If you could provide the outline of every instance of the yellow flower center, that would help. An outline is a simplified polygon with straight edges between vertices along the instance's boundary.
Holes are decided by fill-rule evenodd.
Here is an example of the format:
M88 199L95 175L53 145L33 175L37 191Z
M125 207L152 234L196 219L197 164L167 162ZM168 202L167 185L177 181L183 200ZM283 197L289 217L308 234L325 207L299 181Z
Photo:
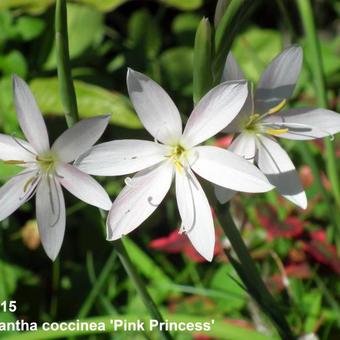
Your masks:
M265 113L261 115L257 113L250 115L248 120L245 125L245 129L248 131L255 133L262 132L264 132L271 135L277 136L288 132L288 128L277 128L269 127L264 130L263 129L258 122L268 115L270 115L274 114L278 112L284 107L286 103L286 99L284 99L277 105L270 109Z
M51 153L47 153L43 155L38 155L36 158L37 163L42 171L46 173L50 173L54 171L56 166L57 160L56 156L53 154Z
M187 151L183 146L179 144L180 145L175 145L171 150L168 156L169 158L173 163L176 168L179 172L182 172L184 164L182 163L187 162Z

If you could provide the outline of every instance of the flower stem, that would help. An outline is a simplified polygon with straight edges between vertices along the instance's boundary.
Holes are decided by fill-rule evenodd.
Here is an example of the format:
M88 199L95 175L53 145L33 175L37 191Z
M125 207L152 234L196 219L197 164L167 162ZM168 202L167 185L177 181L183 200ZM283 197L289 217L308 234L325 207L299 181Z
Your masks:
M72 79L68 46L67 15L66 0L57 0L56 4L55 25L56 33L57 63L60 92L65 112L66 121L69 128L73 126L78 120L77 102ZM121 262L130 278L134 284L143 302L153 318L154 318L160 322L164 321L156 305L147 291L144 282L136 270L127 253L123 243L120 240L113 243L113 244ZM160 331L163 339L170 340L172 339L171 335L166 331ZM102 218L100 220L101 224L105 224Z
M56 4L55 21L55 31L57 62L57 69L59 81L59 89L66 120L69 127L74 125L78 120L78 111L75 91L71 74L71 68L69 54L68 38L67 19L67 15L66 0L57 0Z
M157 320L160 322L164 322L164 321L156 305L147 290L140 276L137 272L130 258L127 253L126 249L121 239L113 242L114 245L120 259L125 269L128 274L145 305L149 311L153 319ZM164 330L160 330L161 335L163 339L167 340L171 340L172 336L168 332Z
M311 70L314 81L315 90L319 106L326 108L327 106L327 96L324 77L320 47L315 25L313 12L310 0L296 0L306 37L306 47L311 59ZM334 146L330 138L325 138L326 154L326 161L327 173L332 184L332 191L336 202L339 208L340 206L340 184L336 161Z
M81 319L87 316L93 305L96 299L100 293L112 270L114 266L116 257L117 256L116 251L112 251L103 268L99 276L96 280L90 293L81 307L78 313L77 318Z
M272 321L279 333L282 339L286 340L295 339L283 314L277 305L277 304L265 285L247 248L230 214L229 207L223 206L217 204L215 212L219 221L219 222L224 222L220 224L225 234L228 238L237 257L237 260L228 250L226 253L227 257L242 280L249 293L263 311Z

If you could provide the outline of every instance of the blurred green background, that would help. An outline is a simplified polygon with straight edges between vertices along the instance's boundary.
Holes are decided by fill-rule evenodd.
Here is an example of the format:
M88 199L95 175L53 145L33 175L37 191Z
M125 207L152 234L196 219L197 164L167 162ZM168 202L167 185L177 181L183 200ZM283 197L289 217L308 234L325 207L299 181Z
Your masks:
M121 138L151 138L142 128L128 98L125 79L127 67L146 73L165 88L181 110L184 119L192 110L193 44L198 23L204 15L213 20L216 1L188 0L129 1L119 0L77 0L68 3L68 18L70 54L79 110L81 118L112 112L111 124L103 136L102 141ZM0 223L0 301L17 300L18 310L15 314L0 312L0 322L22 318L28 321L44 322L99 316L138 318L145 317L146 311L105 237L105 232L98 223L98 211L66 194L68 212L66 233L59 259L53 265L41 249L34 214L34 202L30 201L8 219ZM238 195L232 202L233 213L243 231L243 235L270 289L281 304L294 331L299 334L316 332L320 339L340 339L340 256L334 245L328 206L321 198L311 170L305 163L304 156L294 142L284 141L285 146L300 173L309 198L309 209L302 211L283 201L273 192L263 195ZM180 226L174 195L170 193L160 209L125 241L130 255L148 284L148 288L166 316L173 314L183 320L218 319L215 329L207 335L214 339L273 339L275 333L268 322L238 283L239 279L221 251L211 264L203 262L189 249L185 239L163 239L160 249L152 249L150 241L165 237ZM46 120L53 141L66 127L58 90L54 37L54 0L0 0L0 132L21 136L12 101L11 75L15 73L28 81ZM232 47L235 56L248 78L256 83L265 67L295 37L304 48L305 40L295 1L260 1L237 35ZM340 55L340 2L333 0L312 1L320 40L327 90L329 108L339 111ZM310 70L310 55L305 52L303 70L290 106L318 106ZM317 162L325 189L329 191L329 182L325 173L323 142L307 142L309 151ZM83 335L87 339L158 339L158 334L118 333L114 335ZM123 178L102 178L102 182L113 199L124 185ZM0 180L3 184L18 168L0 163ZM199 334L177 333L176 339L208 339ZM339 159L340 147L339 138L334 141ZM220 237L219 244L228 248L228 242ZM216 142L221 145L226 141L219 136ZM0 332L0 337L6 338L10 334ZM179 251L169 253L169 246Z

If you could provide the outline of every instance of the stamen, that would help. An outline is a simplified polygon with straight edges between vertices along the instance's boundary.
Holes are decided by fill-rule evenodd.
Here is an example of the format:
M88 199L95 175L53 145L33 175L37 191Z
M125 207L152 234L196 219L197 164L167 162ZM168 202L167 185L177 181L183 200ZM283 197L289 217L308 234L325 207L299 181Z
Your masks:
M246 122L246 127L247 127L251 126L254 122L260 118L260 114L251 114L249 117L247 124Z
M287 129L288 131L282 133L290 132L288 133L292 134L301 135L306 135L302 132L308 132L309 131L305 131L299 132L301 131L297 131L290 129L295 127L298 128L302 128L309 129L310 131L314 130L319 131L323 133L328 136L331 140L332 141L335 139L334 135L328 131L324 129L321 129L317 127L306 124L298 123L289 123L285 122L275 123L271 123L267 122L269 123L261 123L261 126L266 126L270 127L269 130L272 129L277 130L282 130ZM276 129L275 126L279 127Z
M289 131L288 128L278 129L274 129L270 128L266 130L266 134L267 133L271 135L275 135L273 136L284 134L288 132Z
M270 115L271 114L277 113L278 112L284 107L286 103L286 99L283 100L277 105L270 109L270 110L266 113Z
M21 160L8 160L6 161L2 161L6 164L13 165L19 165L26 164L26 162Z
M16 143L25 150L33 155L37 155L36 154L27 148L18 140L17 139L16 137L12 135L13 136L11 136Z
M34 195L37 184L38 180L39 181L40 178L37 173L35 176L33 176L30 178L28 180L25 184L23 189L24 193L25 194L18 199L22 201L22 200L27 201Z
M132 179L130 177L126 177L124 180L125 184L128 186L132 187L132 183L131 185Z

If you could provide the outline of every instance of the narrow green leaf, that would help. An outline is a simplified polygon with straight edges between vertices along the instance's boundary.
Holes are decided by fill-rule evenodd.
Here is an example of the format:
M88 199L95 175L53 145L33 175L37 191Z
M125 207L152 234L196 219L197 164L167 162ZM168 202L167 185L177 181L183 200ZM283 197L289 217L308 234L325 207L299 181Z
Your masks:
M218 25L215 27L215 31L214 52L215 50L213 69L214 84L218 84L220 81L225 61L237 32L242 24L247 15L248 15L256 4L256 1L246 0L232 0L226 8L225 12L218 21Z
M212 83L212 75L211 70L212 54L211 31L209 20L207 18L203 18L200 23L197 29L195 38L194 53L193 86L193 99L195 104L208 92L211 87Z
M256 340L277 340L278 338L274 336L269 336L258 332L254 330L238 326L227 320L215 318L205 318L197 315L175 314L164 313L165 318L170 322L183 322L187 323L191 322L195 323L197 322L201 323L208 322L210 323L212 319L215 319L210 331L203 331L198 332L222 340L243 340L247 339ZM40 329L35 332L24 332L13 335L8 335L5 340L38 340L57 339L64 338L68 336L72 336L90 334L101 334L104 332L96 331L44 331ZM93 322L97 324L101 322L105 325L105 333L112 333L113 331L112 325L109 321L114 318L111 316L103 316L80 320L88 323ZM122 314L119 318L129 322L139 320L145 321L148 325L149 320L146 316L127 314ZM192 334L192 331L187 331L186 334Z

